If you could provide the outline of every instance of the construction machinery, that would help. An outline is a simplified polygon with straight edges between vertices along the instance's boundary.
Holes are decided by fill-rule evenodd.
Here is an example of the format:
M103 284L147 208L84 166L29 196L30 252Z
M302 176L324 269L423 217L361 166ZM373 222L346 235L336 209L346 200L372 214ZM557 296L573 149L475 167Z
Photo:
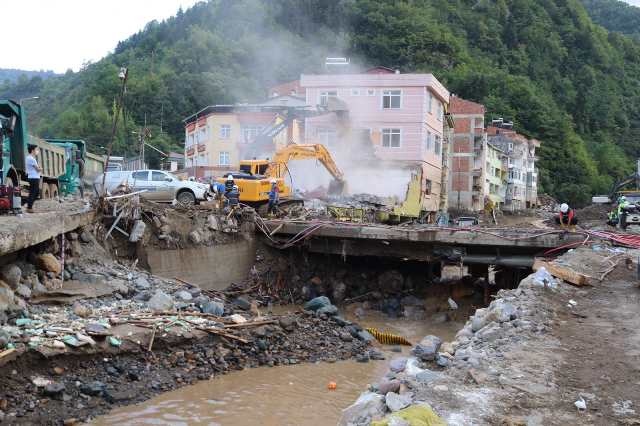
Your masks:
M288 164L290 160L301 160L314 159L320 162L333 177L329 190L329 194L341 195L345 190L345 181L343 173L338 167L328 150L321 144L293 144L278 150L272 160L266 159L244 160L240 161L240 173L228 173L216 180L223 184L229 174L233 175L235 182L238 186L240 194L240 201L246 204L258 207L268 204L268 197L271 187L271 180L275 178L280 194L280 205L289 204L301 204L302 200L292 198L292 188L286 184L285 177L289 173Z

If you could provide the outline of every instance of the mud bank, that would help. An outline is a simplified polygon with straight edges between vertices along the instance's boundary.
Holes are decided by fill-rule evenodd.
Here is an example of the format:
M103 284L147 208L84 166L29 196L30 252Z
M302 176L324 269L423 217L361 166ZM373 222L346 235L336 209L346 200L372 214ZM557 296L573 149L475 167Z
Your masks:
M306 362L345 360L366 353L368 344L356 339L346 342L334 336L343 329L337 322L302 313L277 319L275 323L247 330L238 336L249 340L247 344L214 336L160 340L150 353L139 346L137 350L89 355L71 355L46 358L31 353L4 367L0 376L0 399L3 409L3 424L59 424L70 419L85 420L105 412L114 407L143 401L157 394L232 371L261 366L289 365ZM36 377L49 383L40 387Z

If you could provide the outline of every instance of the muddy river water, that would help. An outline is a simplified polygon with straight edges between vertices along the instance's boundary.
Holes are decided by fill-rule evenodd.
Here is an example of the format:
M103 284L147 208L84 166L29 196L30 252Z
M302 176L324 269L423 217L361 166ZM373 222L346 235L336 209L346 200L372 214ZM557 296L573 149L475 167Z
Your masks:
M299 364L294 366L262 367L235 372L160 395L141 404L119 408L92 421L91 425L169 425L173 426L190 425L221 425L225 426L254 425L329 425L336 424L343 409L350 405L369 384L377 381L386 373L389 359L400 354L392 352L391 346L380 346L388 360L363 363L344 361L333 363ZM434 334L445 340L452 340L456 332L464 325L460 320L436 324L428 320L390 319L380 313L369 311L366 316L357 320L362 327L372 327L404 336L414 344L427 334ZM337 390L328 390L327 384L332 381L337 383ZM410 348L402 347L403 354L408 354Z

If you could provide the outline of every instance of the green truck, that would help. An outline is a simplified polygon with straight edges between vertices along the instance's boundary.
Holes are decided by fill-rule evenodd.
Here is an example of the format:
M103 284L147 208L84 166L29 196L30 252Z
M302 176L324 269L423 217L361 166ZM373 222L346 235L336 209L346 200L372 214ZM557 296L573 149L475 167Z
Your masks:
M0 118L9 131L4 134L2 141L2 161L0 165L2 183L9 186L20 186L26 192L28 188L25 163L28 145L34 145L40 147L39 164L42 169L40 186L42 198L56 198L60 195L72 194L83 190L83 178L86 171L101 173L104 166L104 158L94 155L87 152L85 142L81 140L53 139L42 140L28 134L26 113L23 107L17 102L10 100L0 100ZM91 181L93 176L87 176Z

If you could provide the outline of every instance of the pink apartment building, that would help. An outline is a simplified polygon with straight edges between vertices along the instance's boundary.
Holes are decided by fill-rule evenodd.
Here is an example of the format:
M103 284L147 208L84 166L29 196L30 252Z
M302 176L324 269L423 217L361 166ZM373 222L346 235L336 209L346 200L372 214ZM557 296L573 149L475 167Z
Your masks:
M334 153L339 153L345 149L345 145L351 143L345 134L369 134L372 156L361 155L362 160L379 171L378 175L384 178L386 170L396 167L422 170L422 189L425 193L423 208L431 213L438 210L441 183L443 130L445 123L444 115L449 102L449 91L431 74L401 74L395 71L379 67L362 74L301 75L300 85L306 97L306 103L311 106L331 104L333 98L337 98L349 114L331 114L305 119L305 138L323 143ZM351 160L358 161L358 150L351 150ZM346 125L349 132L343 131Z

